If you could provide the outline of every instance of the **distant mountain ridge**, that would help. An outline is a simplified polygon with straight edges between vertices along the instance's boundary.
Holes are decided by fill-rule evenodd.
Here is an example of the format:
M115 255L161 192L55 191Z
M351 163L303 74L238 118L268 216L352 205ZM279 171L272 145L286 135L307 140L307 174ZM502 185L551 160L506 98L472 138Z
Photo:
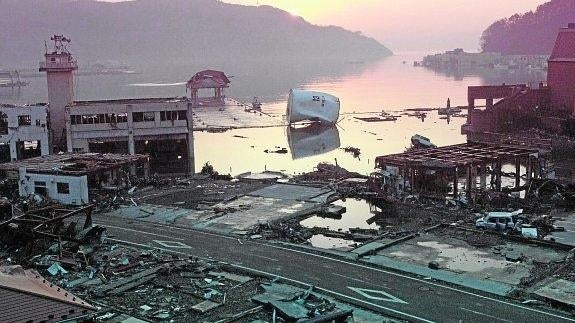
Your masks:
M114 59L131 61L194 60L307 58L328 59L365 60L391 55L391 51L374 39L334 26L316 26L277 8L266 6L255 7L229 4L214 0L139 0L113 3L85 0L0 0L0 20L3 26L0 30L0 62L5 65L35 62L42 58L44 43L53 33L64 34L72 39L71 50L80 60Z
M483 33L481 40L481 44L483 52L500 52L504 54L516 54L525 55L529 54L538 55L547 55L551 53L558 31L562 27L566 27L568 23L575 22L575 0L553 0L539 6L535 12L531 11L521 15L517 14L497 21L488 27Z

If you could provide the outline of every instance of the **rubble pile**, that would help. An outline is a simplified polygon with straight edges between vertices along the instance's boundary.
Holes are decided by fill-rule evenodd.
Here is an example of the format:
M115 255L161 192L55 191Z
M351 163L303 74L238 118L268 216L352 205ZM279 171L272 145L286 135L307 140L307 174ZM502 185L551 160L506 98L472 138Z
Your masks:
M365 178L365 176L358 173L348 171L340 166L334 165L327 163L320 163L316 166L314 171L302 174L294 177L294 182L330 182L337 181L349 178Z
M361 152L359 148L351 146L346 146L348 147L342 148L346 153L350 153L353 157L359 159Z
M70 267L83 266L88 266L90 262L90 255L97 249L99 244L104 241L106 228L92 224L92 206L82 207L74 209L64 209L60 206L52 205L29 211L0 223L0 240L3 245L2 254L11 254L12 256L10 260L22 265L32 265L49 267L57 263Z
M289 222L285 223L261 223L252 228L249 233L249 237L252 239L276 240L294 243L307 243L308 239L314 234L311 230L305 228L298 223Z

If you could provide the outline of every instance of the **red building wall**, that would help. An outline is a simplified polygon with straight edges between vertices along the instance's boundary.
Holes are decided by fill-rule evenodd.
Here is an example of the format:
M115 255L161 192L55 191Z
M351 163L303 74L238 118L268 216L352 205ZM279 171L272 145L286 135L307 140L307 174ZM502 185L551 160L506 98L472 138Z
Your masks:
M575 61L571 62L562 62L550 61L548 69L548 85L551 89L552 101L552 105L555 109L559 109L565 106L570 112L574 111L575 95Z
M575 23L570 23L567 28L561 29L557 37L554 48L549 60L548 73L548 85L551 89L552 95L552 105L554 109L561 109L565 106L570 113L574 110L575 96Z

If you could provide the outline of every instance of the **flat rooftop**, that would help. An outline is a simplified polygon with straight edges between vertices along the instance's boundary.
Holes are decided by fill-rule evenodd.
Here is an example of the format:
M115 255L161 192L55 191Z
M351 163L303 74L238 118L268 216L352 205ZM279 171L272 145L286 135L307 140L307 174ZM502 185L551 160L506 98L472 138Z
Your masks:
M539 149L519 146L469 142L467 143L434 148L414 150L402 153L382 156L377 157L375 161L376 166L380 167L384 165L395 166L414 166L432 168L452 168L456 167L495 161L501 158L506 158L525 157L530 155L539 153Z
M81 176L113 169L117 169L123 166L128 165L148 162L149 158L147 155L135 154L137 155L117 154L83 153L81 154L72 154L50 155L21 160L0 164L0 171L17 171L21 167L25 167L27 172L34 173L62 175Z
M15 109L22 108L41 107L47 107L48 104L44 103L36 103L34 104L21 105L5 104L0 104L0 108Z
M83 101L75 101L72 106L80 106L99 105L122 104L131 104L154 103L158 103L181 102L186 102L190 100L186 97L172 97L170 98L135 98L119 99L105 100Z

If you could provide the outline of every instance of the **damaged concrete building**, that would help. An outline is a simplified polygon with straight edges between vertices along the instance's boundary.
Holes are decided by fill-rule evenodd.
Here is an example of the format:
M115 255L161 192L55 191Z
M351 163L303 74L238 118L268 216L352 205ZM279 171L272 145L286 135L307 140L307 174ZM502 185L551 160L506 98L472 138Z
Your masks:
M462 127L462 133L467 135L470 140L490 141L497 140L502 141L509 137L507 134L517 131L526 130L534 128L545 130L554 134L572 135L574 122L575 108L575 23L570 23L567 27L560 30L552 53L549 59L547 83L541 82L537 88L525 84L505 85L470 86L468 90L468 111L467 122ZM477 107L476 100L485 100L485 107L481 109Z
M54 51L45 53L45 61L40 63L40 71L47 74L49 106L49 138L52 152L66 151L70 152L100 152L104 153L149 154L151 158L151 165L157 172L162 171L188 173L194 173L193 148L193 133L192 104L188 98L153 98L89 101L75 101L73 72L77 69L77 62L67 49L70 39L56 34L52 39L54 43Z
M148 155L123 155L88 153L85 154L74 154L52 155L32 158L8 163L0 164L0 172L10 181L18 187L18 193L20 197L27 197L31 195L36 195L56 201L63 204L79 205L91 203L90 193L90 189L100 189L104 187L123 187L127 182L127 174L137 172L140 165L140 172L147 178L149 166Z
M48 133L48 108L44 105L37 105L17 106L6 104L0 104L0 162L5 162L49 154Z

